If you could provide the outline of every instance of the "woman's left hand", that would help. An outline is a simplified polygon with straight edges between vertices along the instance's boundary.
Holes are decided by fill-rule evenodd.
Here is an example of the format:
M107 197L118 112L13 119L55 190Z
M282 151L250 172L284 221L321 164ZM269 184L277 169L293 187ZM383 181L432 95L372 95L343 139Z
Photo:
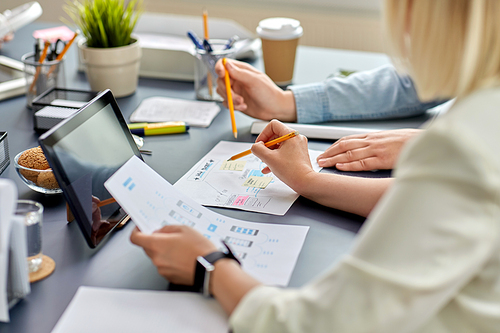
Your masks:
M178 225L168 225L149 235L144 234L137 228L134 229L130 237L131 242L142 247L157 268L159 273L169 281L176 284L191 285L194 283L194 275L197 257L207 255L218 250L213 243L198 232L190 227Z

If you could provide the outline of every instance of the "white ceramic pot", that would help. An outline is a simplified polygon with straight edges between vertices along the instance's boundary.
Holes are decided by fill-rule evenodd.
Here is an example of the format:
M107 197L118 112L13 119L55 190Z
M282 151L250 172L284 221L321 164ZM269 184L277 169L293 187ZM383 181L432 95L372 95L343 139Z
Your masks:
M126 46L110 48L91 48L86 46L86 39L81 39L78 43L79 54L80 60L84 67L87 75L87 78L93 91L99 91L110 88L115 97L123 97L134 93L137 87L140 63L140 59L142 54L139 43L136 39L130 44Z

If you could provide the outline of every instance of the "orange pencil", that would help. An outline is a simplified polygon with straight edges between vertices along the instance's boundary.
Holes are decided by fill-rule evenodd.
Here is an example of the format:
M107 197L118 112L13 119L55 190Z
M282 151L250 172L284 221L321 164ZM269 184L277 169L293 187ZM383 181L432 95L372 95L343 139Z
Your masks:
M207 10L204 9L203 12L203 16L204 36L204 40L205 38L208 42L209 40L208 21L208 15ZM207 74L207 85L210 97L214 96L213 95L213 88L212 79L210 71Z
M280 137L267 142L264 144L266 147L270 147L284 141L292 138L300 134L299 133L298 131L295 131ZM251 154L251 149L248 150L243 152L235 155L231 157L228 161L233 161L240 158L245 156Z
M43 51L40 57L39 62L41 64L45 61L48 51L49 45L50 47L50 43L49 41L45 41L45 43ZM39 65L36 69L36 73L35 74L32 82L29 89L30 93L31 91L32 93L41 70L41 68Z
M58 55L55 60L55 61L59 61L63 58L65 54L76 38L78 36L78 32L75 32L74 35L71 40L67 42L67 43L63 49ZM55 66L57 65L52 65L47 74L48 77L55 69Z
M234 106L232 97L230 81L229 76L227 69L225 69L225 82L228 105L230 112L232 128L233 134L236 139L237 137L237 129L235 119L234 110ZM226 65L226 58L223 58L223 62L224 68Z

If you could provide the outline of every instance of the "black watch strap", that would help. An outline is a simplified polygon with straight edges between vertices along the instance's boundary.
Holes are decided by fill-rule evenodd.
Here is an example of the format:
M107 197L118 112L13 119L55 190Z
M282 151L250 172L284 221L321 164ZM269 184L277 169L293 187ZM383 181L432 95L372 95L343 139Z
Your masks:
M228 258L227 254L223 252L219 251L217 251L204 256L204 257L211 265L216 264L214 263L220 259L227 258Z
M232 259L236 261L240 266L241 264L240 262L229 247L224 240L222 242L226 249L226 252L218 251L209 254L201 258L206 260L209 264L213 265L219 260L225 258ZM197 260L195 270L194 283L193 287L194 291L203 293L206 270L204 266Z
M242 264L241 263L238 258L237 258L224 240L222 240L222 242L226 249L226 252L217 251L204 256L205 260L206 260L213 265L218 260L224 258L232 259L236 261L240 266Z

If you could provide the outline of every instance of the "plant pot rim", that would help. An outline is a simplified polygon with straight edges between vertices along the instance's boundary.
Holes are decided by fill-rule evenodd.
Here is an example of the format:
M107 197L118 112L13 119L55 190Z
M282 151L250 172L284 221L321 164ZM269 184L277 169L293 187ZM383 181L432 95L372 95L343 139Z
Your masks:
M139 41L139 39L134 37L131 38L131 43L127 45L115 47L100 48L94 47L88 47L86 44L86 39L87 38L83 37L78 41L78 47L83 48L94 50L110 51L122 48L132 47L136 45Z

